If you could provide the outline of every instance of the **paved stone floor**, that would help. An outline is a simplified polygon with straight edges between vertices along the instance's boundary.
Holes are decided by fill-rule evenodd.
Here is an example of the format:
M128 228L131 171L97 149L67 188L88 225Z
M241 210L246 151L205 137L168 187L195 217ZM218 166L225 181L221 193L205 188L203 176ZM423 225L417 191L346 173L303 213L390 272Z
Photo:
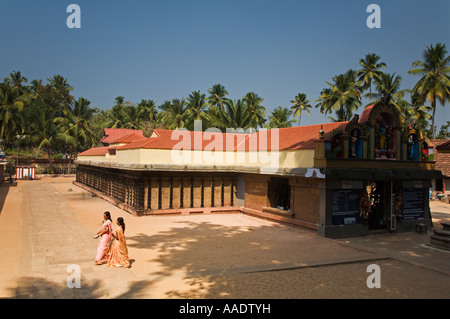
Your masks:
M364 237L335 240L320 237L314 232L303 228L284 225L240 214L175 216L157 216L135 217L73 185L73 177L48 178L0 186L0 257L0 298L159 298L163 299L174 298L251 298L297 299L304 298L338 299L345 298L450 298L450 253L428 247L429 238L427 234L405 233L378 233ZM119 216L125 217L129 256L133 263L130 269L108 268L104 265L98 266L93 263L98 242L93 236L100 226L102 215L105 210L110 211L114 220ZM435 228L442 221L450 221L450 205L432 201L431 205ZM381 288L367 288L367 267L372 264L380 266ZM67 267L79 267L81 276L81 288L68 288L67 281L73 273Z

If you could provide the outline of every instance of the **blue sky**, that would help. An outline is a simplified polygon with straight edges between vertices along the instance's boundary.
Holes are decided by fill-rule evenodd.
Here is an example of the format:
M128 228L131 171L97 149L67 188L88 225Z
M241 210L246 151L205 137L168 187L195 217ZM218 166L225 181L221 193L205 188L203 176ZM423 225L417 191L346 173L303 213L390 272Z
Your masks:
M377 53L387 65L386 72L399 74L403 79L401 88L412 88L419 77L407 74L413 62L422 58L422 52L429 44L445 43L450 52L450 0L421 1L413 0L380 1L376 0L316 1L218 0L157 0L104 1L96 0L41 0L37 1L1 0L0 5L0 29L2 33L2 47L0 51L0 78L7 77L11 71L20 71L29 81L36 79L45 80L55 74L62 74L74 88L73 95L88 98L93 106L103 109L113 105L115 97L122 95L128 101L137 103L142 99L153 99L158 105L167 100L186 97L197 89L204 93L217 82L224 85L232 99L238 99L252 91L262 97L268 113L278 106L290 106L290 101L300 92L307 94L308 99L314 103L333 76L359 67L358 60L368 53ZM369 29L366 24L367 6L373 2L381 7L381 29ZM68 4L79 4L81 11L81 29L69 29L66 24ZM438 106L436 115L438 128L450 118L450 106ZM317 109L313 109L310 116L303 116L301 125L322 123L323 117Z

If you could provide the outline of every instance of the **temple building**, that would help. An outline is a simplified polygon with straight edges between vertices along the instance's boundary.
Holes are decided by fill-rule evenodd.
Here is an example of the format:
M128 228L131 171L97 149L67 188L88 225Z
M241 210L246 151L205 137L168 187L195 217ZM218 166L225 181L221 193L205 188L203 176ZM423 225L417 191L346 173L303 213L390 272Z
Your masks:
M431 141L431 145L433 146L431 154L433 161L435 161L437 170L441 171L443 178L432 180L432 196L437 199L442 198L450 195L450 139L436 139Z
M76 184L96 194L136 216L159 214L184 214L241 213L313 229L321 236L336 238L367 235L372 230L413 231L418 223L431 226L429 203L429 190L432 180L444 178L428 156L429 142L415 126L403 124L400 113L393 107L382 102L366 107L360 117L356 115L351 121L247 132L222 132L212 129L204 131L166 130L154 129L150 137L146 137L139 131L106 128L102 147L93 148L78 154Z

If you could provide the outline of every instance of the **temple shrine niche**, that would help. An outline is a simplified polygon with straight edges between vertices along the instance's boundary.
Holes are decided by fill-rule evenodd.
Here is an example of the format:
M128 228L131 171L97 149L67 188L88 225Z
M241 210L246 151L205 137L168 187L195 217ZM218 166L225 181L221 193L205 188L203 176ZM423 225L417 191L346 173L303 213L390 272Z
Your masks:
M419 138L418 134L417 127L414 123L409 129L408 132L407 153L407 160L419 160Z
M362 157L362 147L361 132L359 129L355 128L351 131L350 139L349 158L356 158L361 159Z
M384 112L379 114L376 120L375 134L375 159L385 159L396 160L396 136L397 130L392 115L388 113Z

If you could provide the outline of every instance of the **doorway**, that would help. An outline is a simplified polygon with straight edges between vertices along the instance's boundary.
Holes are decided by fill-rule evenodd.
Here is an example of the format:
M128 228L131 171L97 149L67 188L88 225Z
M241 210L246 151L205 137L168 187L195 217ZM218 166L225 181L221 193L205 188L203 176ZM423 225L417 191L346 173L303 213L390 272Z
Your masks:
M384 229L384 203L385 183L381 181L377 181L369 183L368 190L369 195L371 202L371 211L369 215L368 221L369 229Z
M369 182L367 186L367 190L371 201L371 212L369 215L368 222L369 230L373 230L388 229L392 230L396 228L395 221L395 217L392 217L394 212L394 206L393 197L395 193L395 186L393 181L379 181Z
M290 200L291 198L289 180L288 178L281 178L271 177L268 184L268 194L269 202L271 207L283 210L290 210Z

